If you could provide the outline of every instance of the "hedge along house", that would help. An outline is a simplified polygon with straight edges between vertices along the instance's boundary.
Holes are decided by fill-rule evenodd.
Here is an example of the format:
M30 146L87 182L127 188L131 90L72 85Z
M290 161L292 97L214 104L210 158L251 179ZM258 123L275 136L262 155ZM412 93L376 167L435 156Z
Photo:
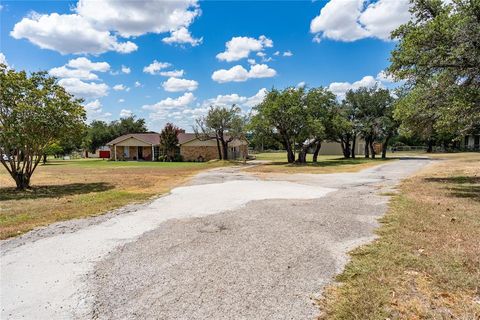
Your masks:
M137 160L153 161L157 159L161 153L160 144L160 137L159 133L152 132L150 133L145 133L127 134L110 141L107 145L111 147L110 160ZM178 139L178 152L182 157L184 161L200 161L200 162L218 159L218 150L217 143L215 138L208 140L201 140L193 133L188 133L180 132L177 137ZM235 139L229 143L228 154L228 159L245 159L248 154L248 141L244 139Z
M111 148L110 159L115 160L137 160L154 161L157 156L158 158L158 153L160 141L160 137L158 133L150 132L152 133L141 133L127 134L119 137L111 141L107 144Z

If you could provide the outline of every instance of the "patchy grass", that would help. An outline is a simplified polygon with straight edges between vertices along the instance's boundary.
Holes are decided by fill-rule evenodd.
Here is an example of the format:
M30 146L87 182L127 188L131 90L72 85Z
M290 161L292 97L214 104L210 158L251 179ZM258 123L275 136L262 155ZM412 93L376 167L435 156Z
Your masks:
M371 244L361 247L351 252L352 259L338 278L339 284L327 288L324 299L319 302L322 313L321 319L480 319L480 153L439 155L435 157L448 159L431 166L401 184L399 194L394 196L391 202L389 211L381 220L382 225L377 232L379 238Z
M191 176L202 170L229 164L224 162L202 163L192 163L188 162L174 163L152 162L116 162L94 159L86 160L54 160L38 167L32 178L32 189L21 193L14 188L15 184L2 165L0 169L0 239L11 237L28 231L36 227L49 224L58 221L97 215L133 202L143 201L153 196L168 192L172 188L183 183Z
M358 156L354 159L345 159L335 155L322 155L318 157L318 163L313 163L311 154L307 155L307 164L289 164L286 159L287 159L286 152L270 152L256 154L256 160L270 161L267 163L246 169L248 171L256 173L325 173L348 172L354 172L380 164L385 161L393 160L389 158L385 159L378 158L374 159L366 159L362 156Z

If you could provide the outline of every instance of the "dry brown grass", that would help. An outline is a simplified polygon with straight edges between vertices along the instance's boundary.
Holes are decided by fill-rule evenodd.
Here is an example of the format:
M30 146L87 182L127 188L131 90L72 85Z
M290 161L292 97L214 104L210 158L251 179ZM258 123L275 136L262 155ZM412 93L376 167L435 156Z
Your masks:
M324 299L319 302L322 312L321 319L480 319L480 154L465 154L433 155L448 160L434 164L415 176L404 181L400 187L401 193L392 199L389 211L381 220L382 226L377 232L380 237L374 242L351 252L352 259L342 274L338 276L339 284L328 288Z
M168 192L170 189L183 183L191 176L202 170L224 164L175 163L119 162L114 162L98 160L77 160L73 161L52 161L44 166L39 166L32 179L33 190L19 192L14 189L14 183L4 168L0 168L0 240L23 233L36 227L63 220L98 215L133 202L143 201L154 196Z

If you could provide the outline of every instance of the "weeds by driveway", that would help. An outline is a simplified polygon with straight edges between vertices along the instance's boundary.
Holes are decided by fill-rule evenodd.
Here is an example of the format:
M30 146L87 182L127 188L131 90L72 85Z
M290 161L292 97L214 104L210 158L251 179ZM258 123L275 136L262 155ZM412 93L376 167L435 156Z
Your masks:
M338 279L340 283L327 290L326 298L319 303L323 314L320 319L480 319L480 153L435 156L448 159L428 168L401 184L400 193L393 198L388 213L381 220L382 226L376 233L381 237L373 243L359 248L351 252L352 260Z

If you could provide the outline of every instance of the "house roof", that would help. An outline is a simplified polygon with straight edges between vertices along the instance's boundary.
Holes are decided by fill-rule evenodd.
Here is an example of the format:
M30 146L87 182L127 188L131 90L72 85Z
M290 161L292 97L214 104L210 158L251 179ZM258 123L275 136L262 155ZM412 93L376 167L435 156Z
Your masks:
M123 135L107 143L107 145L114 145L119 143L130 138L133 138L144 142L149 144L156 145L160 145L160 134L155 132L151 132L149 133L136 133ZM197 138L195 133L184 133L182 132L177 135L179 145L195 140ZM228 139L228 136L225 137ZM214 139L214 137L211 138Z
M184 133L180 132L182 133L178 133L177 137L180 145L193 140L196 139L196 134L194 133Z
M159 145L160 143L160 137L159 133L153 132L149 133L135 133L123 135L107 143L107 145L112 145L117 144L127 139L132 138L142 141L149 144L155 145Z

